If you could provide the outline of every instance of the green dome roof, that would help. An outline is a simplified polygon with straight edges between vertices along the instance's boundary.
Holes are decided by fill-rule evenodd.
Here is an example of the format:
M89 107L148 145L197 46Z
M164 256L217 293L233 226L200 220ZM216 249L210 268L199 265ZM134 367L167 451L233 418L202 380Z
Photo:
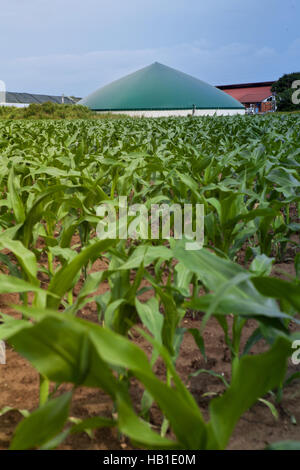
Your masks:
M193 109L194 105L197 109L244 109L242 104L224 92L196 78L156 62L155 63L100 88L77 103L87 106L91 109L100 111L109 110L115 111L128 110L163 110L186 109Z

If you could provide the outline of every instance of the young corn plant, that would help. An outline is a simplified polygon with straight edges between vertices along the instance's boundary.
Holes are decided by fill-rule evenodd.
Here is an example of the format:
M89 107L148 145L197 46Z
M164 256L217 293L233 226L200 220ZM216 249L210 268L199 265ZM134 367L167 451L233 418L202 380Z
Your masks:
M111 396L117 404L117 419L109 420L99 417L83 423L80 429L115 425L136 445L146 448L173 449L224 449L239 418L257 399L278 385L283 380L287 358L290 353L290 338L280 336L268 352L254 356L244 356L237 365L230 386L221 397L211 400L210 407L210 420L206 423L194 399L177 374L167 350L153 339L148 337L150 342L159 350L172 381L165 383L157 379L148 360L143 351L127 339L108 329L68 314L62 315L53 311L21 307L22 313L35 321L32 323L3 316L4 323L0 328L0 337L6 339L18 352L31 361L40 373L57 383L73 383L73 392L77 386L99 387ZM10 449L55 448L69 433L76 432L72 426L65 428L68 416L72 393L67 393L48 401L21 422L17 428ZM175 436L175 440L161 436L155 432L147 422L137 416L134 410L127 391L120 380L112 372L120 368L127 370L140 382L160 408L167 420ZM38 432L43 421L43 432Z

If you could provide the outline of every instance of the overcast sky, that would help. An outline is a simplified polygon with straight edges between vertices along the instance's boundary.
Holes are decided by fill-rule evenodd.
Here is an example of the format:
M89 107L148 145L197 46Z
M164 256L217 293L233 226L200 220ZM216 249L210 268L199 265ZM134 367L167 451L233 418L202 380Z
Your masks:
M151 63L157 61L195 76L214 85L244 82L274 80L283 74L300 70L300 0L83 0L0 0L0 48L1 52L0 71L0 80L4 80L8 91L17 91L84 96L99 87Z

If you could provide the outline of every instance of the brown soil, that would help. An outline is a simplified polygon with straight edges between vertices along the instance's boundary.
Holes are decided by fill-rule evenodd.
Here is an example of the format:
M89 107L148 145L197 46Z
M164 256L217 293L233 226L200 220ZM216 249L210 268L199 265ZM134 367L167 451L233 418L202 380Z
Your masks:
M224 334L216 321L213 317L207 324L204 334L205 346L208 359L206 363L191 335L185 334L177 364L177 371L197 401L205 419L209 419L208 406L211 398L223 392L225 388L221 380L204 373L190 379L189 375L201 368L224 374L225 379L230 380L230 353L224 342ZM229 449L261 449L270 443L288 439L300 440L300 390L298 381L285 388L282 403L276 407L280 417L275 419L265 404L257 403L243 415L234 432L229 445ZM32 411L38 406L38 374L26 360L18 355L12 348L7 347L7 364L0 366L0 410L5 406ZM97 449L103 450L132 449L130 442L117 434L117 429L102 429L94 432L92 440L85 432L68 437L59 449ZM84 418L98 415L111 417L113 412L113 404L110 398L100 390L81 387L75 392L72 403L71 417ZM15 428L22 418L18 411L11 411L0 417L0 449L7 449ZM17 315L7 304L18 303L18 296L14 294L0 295L0 308L3 313ZM98 321L96 305L92 302L83 308L79 316L94 322ZM272 274L284 278L284 272L294 276L294 268L292 262L274 266ZM143 390L137 381L132 381L131 395L138 411ZM131 339L149 355L152 347L134 330ZM199 315L194 319L190 313L183 321L182 328L199 328L201 323ZM161 415L157 407L153 405L150 418L154 427L161 425ZM244 329L243 344L257 326L255 320L249 320ZM160 359L155 366L156 375L164 380L166 371ZM106 262L98 260L93 266L92 271L106 269ZM264 341L260 341L252 350L256 353L263 352L266 348ZM110 287L104 282L98 289L98 294L105 292ZM289 362L289 373L300 370L300 366L295 366ZM59 388L59 394L67 390L70 385L64 385ZM83 282L81 279L75 289L75 296ZM146 300L152 293L146 292L141 300ZM273 398L269 395L267 399L274 403Z

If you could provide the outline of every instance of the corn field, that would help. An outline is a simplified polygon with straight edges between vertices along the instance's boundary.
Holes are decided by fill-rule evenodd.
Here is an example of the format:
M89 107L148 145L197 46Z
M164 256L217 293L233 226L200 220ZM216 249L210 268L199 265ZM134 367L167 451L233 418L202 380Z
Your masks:
M0 295L18 294L13 315L1 313L0 339L31 363L40 375L39 407L27 413L18 425L11 440L10 449L55 449L72 434L104 427L115 427L136 449L225 449L237 424L244 413L260 400L275 413L288 384L296 387L300 369L290 376L287 369L295 342L300 341L300 241L300 118L296 115L138 119L0 121ZM158 238L154 240L98 239L96 231L98 222L97 207L105 201L115 206L120 196L126 196L131 204L204 204L204 248L186 252L183 240ZM184 336L191 334L204 361L208 360L204 336L208 323L214 317L224 334L224 343L230 352L231 370L230 380L219 377L224 385L223 393L210 397L207 418L176 368ZM111 398L111 416L91 416L83 420L69 419L72 397L78 387L99 388ZM293 263L295 274L284 279L273 275L273 266L285 262ZM97 307L97 322L82 318L81 309L92 303ZM138 381L143 391L140 403L134 403L129 393L132 381ZM184 328L186 315L200 316L201 328ZM241 341L245 325L250 319L256 325L243 348ZM151 423L150 410L157 406L162 417L159 429ZM149 345L149 355L132 339L138 333ZM154 367L160 359L165 368L165 378L158 377ZM219 375L208 367L195 373L200 381L204 372ZM265 352L255 353L255 344L264 340ZM104 283L109 287L101 295L96 291ZM71 384L68 392L59 393L63 384ZM8 402L0 414L10 410ZM101 269L91 269L97 262Z

